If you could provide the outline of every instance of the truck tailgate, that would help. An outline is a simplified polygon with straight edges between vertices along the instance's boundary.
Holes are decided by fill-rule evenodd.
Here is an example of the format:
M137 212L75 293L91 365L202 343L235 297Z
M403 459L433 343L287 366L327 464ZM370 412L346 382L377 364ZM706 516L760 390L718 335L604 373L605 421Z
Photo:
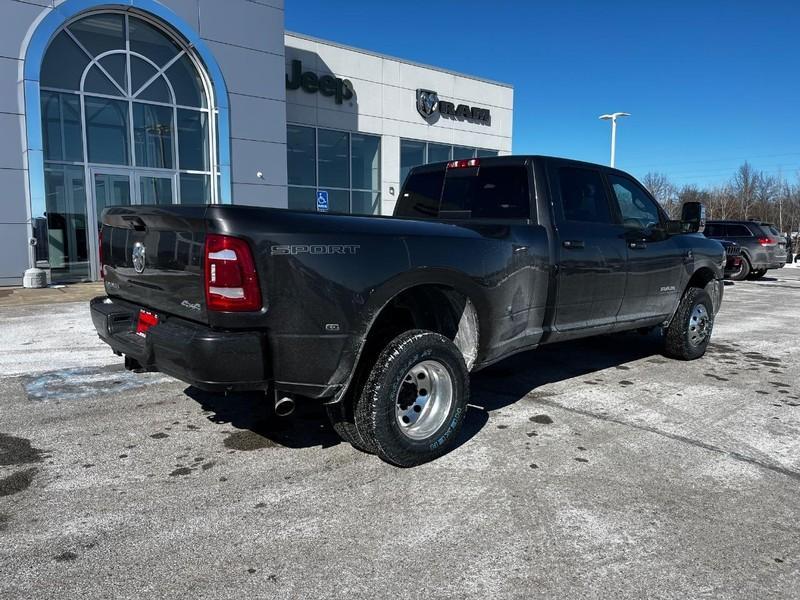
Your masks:
M206 206L134 206L108 209L103 216L101 252L107 293L159 312L164 312L207 324L203 260L206 225Z

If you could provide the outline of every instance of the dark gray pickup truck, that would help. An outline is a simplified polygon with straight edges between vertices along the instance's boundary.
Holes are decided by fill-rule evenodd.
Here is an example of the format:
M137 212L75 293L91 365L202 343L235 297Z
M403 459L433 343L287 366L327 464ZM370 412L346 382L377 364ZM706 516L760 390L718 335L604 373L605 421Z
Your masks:
M108 208L103 215L101 258L107 296L91 301L91 314L99 336L135 370L161 371L205 390L265 390L279 415L290 412L298 398L324 401L335 430L351 444L396 465L410 466L438 457L451 447L464 419L469 395L469 373L538 345L624 330L662 328L667 355L690 360L704 355L722 298L725 255L721 244L696 233L702 230L702 206L686 204L682 221L670 221L648 192L627 173L597 165L540 156L514 156L453 161L414 168L404 184L393 217L367 217L224 205Z

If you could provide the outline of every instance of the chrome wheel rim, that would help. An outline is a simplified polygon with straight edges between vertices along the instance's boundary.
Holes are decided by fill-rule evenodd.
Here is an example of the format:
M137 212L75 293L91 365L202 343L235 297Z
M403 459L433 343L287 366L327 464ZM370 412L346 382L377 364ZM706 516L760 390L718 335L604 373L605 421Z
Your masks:
M707 339L710 334L713 322L705 304L699 304L694 307L689 320L689 328L688 332L690 345L697 346L701 344Z
M407 437L414 440L422 440L434 434L446 421L453 403L453 381L449 371L442 363L434 360L424 360L411 367L405 375L397 394L395 407L397 423L401 432Z

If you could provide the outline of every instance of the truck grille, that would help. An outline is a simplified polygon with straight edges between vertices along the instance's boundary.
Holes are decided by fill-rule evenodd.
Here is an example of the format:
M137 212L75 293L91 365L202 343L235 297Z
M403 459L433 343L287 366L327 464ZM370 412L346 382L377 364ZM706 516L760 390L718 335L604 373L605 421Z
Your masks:
M726 255L731 256L737 256L741 255L741 250L740 246L736 245L725 245L725 249Z

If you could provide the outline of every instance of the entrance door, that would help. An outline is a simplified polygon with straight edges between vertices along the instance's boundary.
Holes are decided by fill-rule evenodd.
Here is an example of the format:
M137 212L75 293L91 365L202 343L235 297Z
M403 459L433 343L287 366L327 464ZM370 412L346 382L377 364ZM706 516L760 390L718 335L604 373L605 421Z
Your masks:
M113 206L126 206L143 204L154 205L176 204L177 198L175 176L171 174L166 175L156 171L104 168L106 167L91 168L91 186L93 218L99 234L103 209ZM90 241L92 261L92 278L99 279L99 260L98 237L92 234Z
M101 226L102 213L104 209L113 206L130 206L133 202L134 195L132 185L131 171L121 169L91 168L90 173L90 181L92 218L95 225L94 232L90 237L90 243L92 270L92 277L96 280L100 278L98 236Z
M92 186L94 200L95 218L98 225L98 233L100 228L102 213L105 208L112 206L131 206L133 198L130 173L122 171L112 171L92 169Z
M172 204L176 202L176 193L174 182L174 176L148 172L137 171L136 178L138 182L137 189L137 204L157 205Z

